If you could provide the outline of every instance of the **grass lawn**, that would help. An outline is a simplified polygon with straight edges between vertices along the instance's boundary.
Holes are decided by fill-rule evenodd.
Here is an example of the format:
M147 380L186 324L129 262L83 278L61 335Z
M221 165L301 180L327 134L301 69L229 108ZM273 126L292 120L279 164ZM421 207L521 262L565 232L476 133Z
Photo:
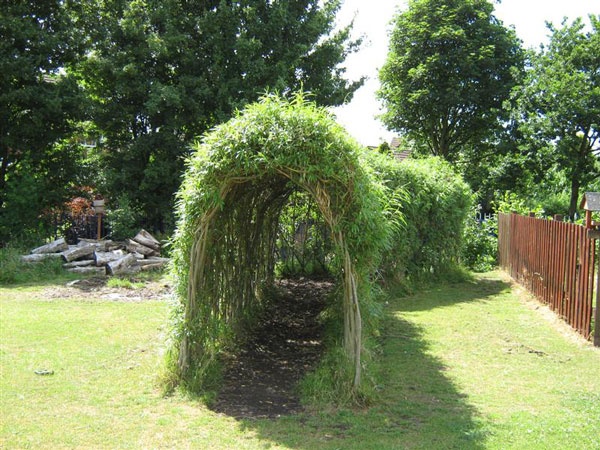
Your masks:
M168 320L168 307L163 301L127 302L96 299L87 295L80 298L46 298L47 286L0 288L0 448L58 449L62 448L291 449L487 449L600 449L600 350L577 338L520 290L512 288L500 273L488 273L466 283L446 285L407 297L389 299L382 341L382 359L376 376L380 381L379 396L370 407L362 410L340 409L320 411L273 420L236 420L210 411L194 399L178 393L166 398L160 395L157 380ZM34 371L43 369L55 372L51 375L37 375Z

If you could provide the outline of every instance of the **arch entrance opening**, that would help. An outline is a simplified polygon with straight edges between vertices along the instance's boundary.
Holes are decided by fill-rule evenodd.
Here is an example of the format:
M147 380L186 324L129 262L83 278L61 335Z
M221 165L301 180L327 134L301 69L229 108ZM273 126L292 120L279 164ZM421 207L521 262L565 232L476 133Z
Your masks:
M179 196L179 224L174 247L174 262L179 302L172 369L176 379L194 390L200 390L213 374L212 370L220 355L236 348L232 344L248 330L265 300L264 292L275 283L276 265L284 259L279 230L282 223L282 212L299 191L312 202L331 244L331 254L335 255L336 277L340 287L342 334L338 340L353 369L349 389L356 389L360 385L362 324L360 296L369 294L368 280L385 234L381 209L370 180L359 164L359 148L333 120L327 112L303 101L286 102L276 97L267 97L205 136L191 160Z

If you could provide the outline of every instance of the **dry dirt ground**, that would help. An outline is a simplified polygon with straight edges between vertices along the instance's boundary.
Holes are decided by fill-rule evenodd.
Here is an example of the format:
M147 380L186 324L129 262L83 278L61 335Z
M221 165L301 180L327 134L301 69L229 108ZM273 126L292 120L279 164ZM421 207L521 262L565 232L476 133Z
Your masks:
M276 283L275 296L254 330L250 331L238 355L230 357L224 374L223 385L212 408L216 411L237 418L273 418L300 412L302 408L297 393L297 382L318 363L323 351L323 331L318 319L334 286L332 280L298 278L281 280ZM41 295L45 298L103 299L117 301L138 302L154 299L167 298L170 292L169 286L159 282L147 282L140 288L107 287L105 278L92 278L70 283L66 286L47 287Z
M134 302L138 302L150 300L156 300L166 298L170 293L170 285L156 281L148 281L144 282L143 287L130 288L122 287L111 287L107 286L108 277L93 277L70 282L63 286L56 286L48 287L42 291L41 295L45 298L84 298Z
M225 373L223 386L218 395L213 410L238 418L272 418L295 413L302 410L296 391L298 381L317 364L323 351L323 331L318 319L319 314L325 306L327 298L334 286L330 280L312 280L301 278L280 280L277 285L277 296L261 319L256 329L252 331L240 353L230 361Z

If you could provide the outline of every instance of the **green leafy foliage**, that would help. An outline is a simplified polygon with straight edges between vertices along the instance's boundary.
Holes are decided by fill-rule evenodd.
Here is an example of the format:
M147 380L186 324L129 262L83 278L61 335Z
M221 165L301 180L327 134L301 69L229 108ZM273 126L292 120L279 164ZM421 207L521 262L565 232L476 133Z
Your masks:
M431 154L455 161L464 146L476 145L490 137L492 131L498 128L502 106L516 82L515 73L522 65L521 47L513 30L506 28L493 14L493 6L488 0L454 0L441 2L433 0L410 0L406 11L401 12L395 17L387 61L380 72L381 88L379 95L384 102L383 122L390 128L426 144Z
M293 192L290 196L280 215L277 242L277 257L276 276L281 277L304 275L326 275L336 270L333 267L334 253L333 242L329 232L316 204L307 193L299 192Z
M472 194L469 187L448 163L436 157L400 161L371 152L367 160L383 183L387 191L388 203L388 214L399 214L404 220L396 223L390 251L385 254L381 269L385 278L407 284L435 279L450 274L456 270L459 265L465 225L471 210Z
M78 187L85 178L82 173L83 168L77 164L81 161L81 148L75 144L64 140L48 147L40 159L40 155L28 157L22 155L19 160L11 163L2 195L3 203L0 209L0 242L20 242L24 240L42 240L48 238L55 231L53 222L56 214L65 209L65 204L68 199L81 194Z
M115 200L113 200L107 212L107 219L110 224L110 230L111 238L118 240L122 240L133 237L139 230L139 223L141 222L142 214L141 210L125 195L122 195Z
M515 89L513 115L519 123L519 131L523 134L524 146L530 155L541 152L545 165L539 168L549 173L560 172L566 181L565 191L570 193L568 215L574 217L580 198L580 190L600 177L600 127L598 119L600 115L600 76L598 69L600 62L600 16L589 15L592 30L586 31L584 21L580 18L569 24L565 21L560 28L549 25L551 33L549 46L530 54L530 64L523 85ZM549 185L557 178L549 178Z
M498 240L497 236L498 230L498 224L496 216L485 219L477 218L476 209L466 222L464 233L464 241L461 253L461 263L471 270L478 272L485 272L493 270L497 266L498 244Z
M0 19L0 64L2 68L0 76L0 183L0 243L20 238L22 234L39 232L38 220L44 210L66 201L69 186L76 179L78 172L79 148L60 142L75 130L75 121L82 117L84 103L78 87L73 78L62 73L61 69L76 58L79 50L72 20L64 2L43 0L34 2L4 2Z
M267 1L261 0L192 2L181 0L122 0L96 2L96 8L84 9L80 15L82 23L87 24L93 45L85 60L75 71L93 101L93 119L106 139L100 154L106 174L106 187L114 195L125 195L142 210L146 228L160 231L173 230L173 197L178 188L192 141L215 125L230 119L235 110L256 99L266 91L289 92L303 87L312 92L317 103L335 106L349 99L363 81L350 82L344 79L343 59L359 45L349 37L349 28L334 32L334 20L340 5L338 0Z
M515 213L523 215L527 215L533 213L537 216L542 216L544 212L542 208L539 204L533 204L530 200L526 199L511 191L506 191L494 202L494 207L497 212L508 213Z
M368 336L370 308L362 308L373 295L372 276L379 263L380 254L387 244L389 229L382 210L380 190L360 164L360 149L326 111L308 102L299 94L290 102L271 95L246 108L232 119L205 136L188 163L188 169L178 197L180 220L173 247L174 272L179 303L175 310L174 344L171 355L173 379L194 390L202 389L209 373L214 373L220 352L231 351L241 326L260 306L261 286L269 286L274 278L275 248L280 224L286 226L285 216L280 222L281 213L290 201L294 192L301 192L315 204L331 238L338 263L334 265L342 287L341 334L336 341L351 362L354 379L346 380L358 396L362 338Z

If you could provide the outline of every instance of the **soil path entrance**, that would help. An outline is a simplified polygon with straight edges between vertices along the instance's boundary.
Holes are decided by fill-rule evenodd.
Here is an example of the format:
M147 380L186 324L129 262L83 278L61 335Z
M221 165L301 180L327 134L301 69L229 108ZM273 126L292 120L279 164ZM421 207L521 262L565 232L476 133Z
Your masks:
M296 391L297 383L319 360L323 351L322 330L318 316L325 306L327 297L334 287L332 280L318 280L299 278L281 280L277 282L277 297L266 312L240 352L229 364L225 372L223 385L213 409L236 418L273 418L298 412L302 410Z

